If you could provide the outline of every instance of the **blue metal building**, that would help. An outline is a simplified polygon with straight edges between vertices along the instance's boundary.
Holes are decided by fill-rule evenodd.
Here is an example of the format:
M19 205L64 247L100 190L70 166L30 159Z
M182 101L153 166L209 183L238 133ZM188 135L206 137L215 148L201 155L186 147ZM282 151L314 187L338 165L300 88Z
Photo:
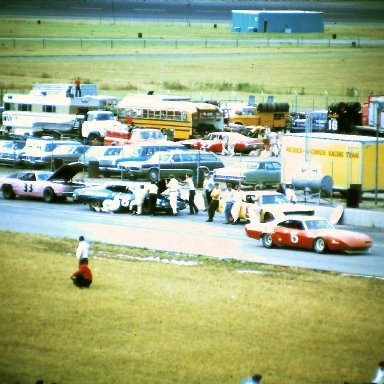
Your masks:
M265 11L243 10L232 10L232 32L249 33L266 33L270 32L277 33L320 33L324 32L323 12L301 11Z

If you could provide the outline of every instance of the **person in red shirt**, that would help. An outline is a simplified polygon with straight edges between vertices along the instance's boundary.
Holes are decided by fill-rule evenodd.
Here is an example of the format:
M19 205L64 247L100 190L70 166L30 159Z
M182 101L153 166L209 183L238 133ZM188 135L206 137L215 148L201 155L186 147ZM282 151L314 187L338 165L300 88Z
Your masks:
M81 83L79 78L77 78L74 83L75 85L75 97L81 97Z
M72 280L74 285L80 288L89 288L92 282L92 273L86 262L85 258L80 260L80 265L79 269L72 274L71 279Z

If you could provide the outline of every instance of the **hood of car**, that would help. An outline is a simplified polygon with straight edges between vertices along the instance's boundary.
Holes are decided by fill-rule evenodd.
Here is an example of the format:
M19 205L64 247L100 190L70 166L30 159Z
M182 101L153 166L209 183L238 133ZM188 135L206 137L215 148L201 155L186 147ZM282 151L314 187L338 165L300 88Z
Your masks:
M84 165L84 164L80 162L76 162L74 163L66 164L62 166L58 169L49 177L48 181L59 180L68 181L72 179L75 175L82 171L83 171Z

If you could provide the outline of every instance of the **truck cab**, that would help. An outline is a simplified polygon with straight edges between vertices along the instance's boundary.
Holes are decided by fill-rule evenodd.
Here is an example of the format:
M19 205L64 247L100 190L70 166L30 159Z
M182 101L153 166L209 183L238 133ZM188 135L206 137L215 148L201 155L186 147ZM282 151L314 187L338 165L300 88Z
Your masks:
M110 111L89 111L85 116L84 120L81 124L80 133L81 131L81 137L87 140L89 144L94 144L98 145L102 144L105 136L106 131L109 129L122 129L126 126L116 120L114 114ZM79 116L80 121L82 116Z

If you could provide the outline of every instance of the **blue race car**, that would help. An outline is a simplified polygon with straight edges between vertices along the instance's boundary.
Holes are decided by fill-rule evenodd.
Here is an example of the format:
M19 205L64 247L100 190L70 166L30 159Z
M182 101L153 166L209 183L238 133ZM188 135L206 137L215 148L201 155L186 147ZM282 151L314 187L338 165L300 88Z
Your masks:
M73 201L87 204L92 211L100 211L105 210L117 212L133 212L135 208L135 187L137 188L141 184L129 182L112 182L94 186L87 188L82 188L74 190L73 195ZM164 191L158 195L156 207L156 212L164 212L168 214L172 214L172 209L169 202L169 198L166 191ZM178 197L178 211L184 210L188 206L188 201ZM142 213L145 214L149 214L149 204L148 197L146 197L143 204Z

